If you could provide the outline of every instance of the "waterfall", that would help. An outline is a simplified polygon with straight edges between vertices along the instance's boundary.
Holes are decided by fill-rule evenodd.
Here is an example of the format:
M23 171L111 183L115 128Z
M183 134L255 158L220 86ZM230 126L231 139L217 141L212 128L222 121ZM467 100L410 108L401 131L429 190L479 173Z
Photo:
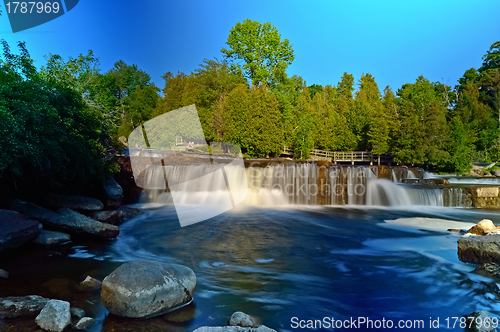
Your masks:
M248 194L243 203L248 205L267 206L275 206L291 204L303 205L400 206L434 206L457 207L466 206L466 196L461 188L426 187L401 183L405 179L417 179L411 170L400 167L394 167L389 172L381 171L380 175L391 179L378 178L379 168L363 166L320 166L312 162L302 162L289 161L281 163L269 163L264 167L258 163L245 167L248 189ZM143 172L145 186L144 201L168 204L173 203L172 194L174 194L176 204L208 204L226 196L228 189L209 175L217 165L186 165L164 166L157 165L149 167ZM165 175L169 179L177 179L176 183L165 185ZM231 192L242 192L241 188L230 188Z

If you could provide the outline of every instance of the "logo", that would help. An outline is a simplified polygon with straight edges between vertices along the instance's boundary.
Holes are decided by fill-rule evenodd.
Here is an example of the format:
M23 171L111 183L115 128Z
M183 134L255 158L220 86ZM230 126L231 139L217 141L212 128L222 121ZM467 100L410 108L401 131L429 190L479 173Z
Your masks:
M133 130L128 139L130 159L135 181L138 186L166 197L174 204L181 226L187 226L216 216L233 208L247 198L248 190L246 174L240 147L232 143L218 142L207 143L195 105L185 107L171 111L150 120Z
M36 26L43 24L59 17L70 11L78 4L79 0L65 0L43 1L16 1L4 0L5 10L8 16L12 30L14 33L35 27Z

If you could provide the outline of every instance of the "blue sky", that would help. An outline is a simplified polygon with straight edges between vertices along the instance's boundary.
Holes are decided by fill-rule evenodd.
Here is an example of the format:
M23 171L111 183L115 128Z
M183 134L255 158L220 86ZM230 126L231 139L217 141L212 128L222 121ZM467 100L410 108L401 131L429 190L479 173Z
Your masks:
M494 42L500 40L500 1L438 0L300 1L235 1L179 1L155 0L139 1L119 0L82 0L73 10L51 22L13 35L3 4L0 20L0 38L8 41L14 51L17 40L26 40L29 51L40 67L44 62L43 56L52 53L74 57L91 49L100 60L102 70L107 71L120 58L129 64L136 64L151 75L154 82L162 89L164 84L161 75L169 71L190 73L206 58L221 57L220 49L224 46L231 28L237 22L249 19L275 24L283 38L291 40L296 56L288 71L289 75L301 75L308 84L337 84L344 72L353 73L357 82L362 73L369 73L374 76L381 90L388 84L395 90L405 83L412 82L421 74L432 81L439 81L453 86L468 68L480 66L482 57Z

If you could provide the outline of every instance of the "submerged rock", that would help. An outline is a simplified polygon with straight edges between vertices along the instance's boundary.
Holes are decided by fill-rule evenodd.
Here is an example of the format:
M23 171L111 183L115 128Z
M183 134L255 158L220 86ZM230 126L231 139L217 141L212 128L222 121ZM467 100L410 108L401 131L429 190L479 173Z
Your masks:
M245 313L238 311L234 313L233 313L228 323L229 326L251 327L258 327L258 325L255 319L249 315Z
M124 220L124 215L123 211L115 210L111 210L113 211L91 211L84 214L94 219L101 222L110 224L115 225L120 225Z
M0 210L0 251L7 249L14 248L28 241L37 236L41 229L41 225L37 221L29 219L18 212L7 210Z
M500 235L492 235L490 236L469 236L458 239L458 257L462 262L479 264L482 263L500 263Z
M144 261L134 261L123 264L102 281L101 297L103 304L110 313L120 316L134 318L147 318L162 315L179 307L191 302L196 283L196 277L193 271L186 266Z
M103 183L104 199L104 204L107 209L115 209L121 204L123 197L123 190L121 186L116 182L114 178L110 177Z
M87 276L85 280L84 280L79 284L78 289L82 291L92 291L99 290L101 287L101 282L98 280L89 276Z
M71 238L69 234L59 232L43 230L42 229L40 233L33 241L34 243L40 245L47 247L51 247L71 242Z
M49 299L34 295L29 296L15 297L10 297L0 298L0 319L10 318L27 317L33 317L37 316L47 303Z
M49 300L38 316L36 317L35 321L42 329L54 332L61 332L71 323L70 304L69 302L58 300Z
M83 317L75 324L75 328L78 330L84 330L94 323L94 319L89 317Z
M70 310L71 316L76 317L81 319L82 318L85 316L85 311L83 309L79 308L71 307Z
M492 221L487 219L483 219L478 223L474 226L468 230L468 233L482 236L483 235L496 228Z
M87 211L102 210L104 207L103 203L99 200L94 198L82 196L75 196L53 195L46 195L43 199L43 204L50 208L57 209L62 208L66 208L76 210L85 210Z

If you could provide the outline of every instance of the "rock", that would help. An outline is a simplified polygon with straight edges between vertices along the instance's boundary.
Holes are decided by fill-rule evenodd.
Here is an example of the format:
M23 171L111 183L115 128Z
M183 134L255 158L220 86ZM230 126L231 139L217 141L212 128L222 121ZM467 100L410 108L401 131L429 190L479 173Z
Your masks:
M101 296L103 304L109 312L118 316L134 318L147 318L162 315L192 301L193 294L196 284L196 277L193 271L186 266L144 261L132 261L122 265L105 278L102 283Z
M500 167L499 169L495 169L491 171L491 174L495 176L500 177Z
M498 264L494 263L483 263L475 268L472 272L473 273L489 278L490 278L496 281L500 281L500 267Z
M236 326L213 327L201 327L193 331L194 332L277 332L277 331L266 326L262 325L257 328L242 327Z
M76 210L85 210L87 211L102 210L104 207L103 203L99 200L94 198L82 196L75 196L53 195L46 195L43 199L44 205L50 208L57 209L62 208L66 208Z
M26 217L15 211L5 210L0 210L0 251L11 248L15 248L37 236L41 229L41 225L37 221L29 219Z
M238 311L234 313L233 313L228 323L229 326L252 327L258 327L258 325L254 318L249 315L239 311Z
M87 276L85 280L84 280L80 283L78 288L83 291L93 291L101 289L101 282L98 280L89 276Z
M101 222L110 224L115 225L120 225L124 220L125 215L122 211L116 210L112 210L114 211L91 211L84 214L87 215L87 216Z
M124 213L124 218L127 219L133 218L141 212L141 210L137 208L134 208L122 205L116 210L119 211L120 211Z
M58 210L58 213L54 212L31 203L15 200L11 208L31 218L39 221L45 225L45 226L76 235L89 235L98 237L109 238L115 237L119 234L119 230L116 226L103 223L87 217L72 210L65 208Z
M468 324L471 323L471 325L468 330L468 331L473 332L491 332L496 331L496 327L492 327L498 325L493 323L491 319L492 319L489 312L485 311L481 311L477 312L473 312L472 314L466 316L466 318L469 317L475 317L475 319L471 322L470 318L467 321ZM489 327L484 327L487 326Z
M7 279L8 279L9 275L9 273L7 271L0 269L0 278Z
M121 204L123 197L123 190L121 186L116 182L114 178L110 177L103 183L104 199L104 204L107 209L115 209Z
M41 230L40 234L33 240L34 243L40 245L47 247L51 247L71 242L71 238L70 235L64 233L58 232L53 231Z
M479 264L482 263L496 263L500 262L500 235L493 235L489 236L469 236L458 239L458 257L462 262Z
M486 236L495 235L500 235L500 230L499 228L495 228L495 229L489 231L485 234Z
M35 321L42 329L54 332L61 332L71 323L70 304L69 302L58 300L49 300L38 316L36 317Z
M84 330L94 323L94 319L89 317L83 317L76 323L75 328L78 330Z
M468 230L468 233L478 235L484 235L490 231L496 228L492 221L487 219L483 219L478 223L474 226Z
M62 217L58 226L60 229L64 229L74 234L89 235L105 238L112 238L118 236L119 230L117 226L99 222L91 218L85 216L70 209L66 208L58 209L58 212Z
M132 169L131 160L129 156L121 156L117 158L117 162L120 167L120 171L115 177L118 184L122 187L123 191L123 203L133 204L139 202L141 191L142 193L142 188L138 187L135 181L134 174Z
M36 295L29 295L31 296L15 297L10 297L0 298L0 319L10 318L25 317L33 317L37 316L47 303L50 300Z
M37 220L44 224L51 226L53 225L57 226L59 222L60 216L58 213L52 211L41 207L34 204L18 200L14 200L13 205L12 203L11 209L16 211L28 217L29 218Z
M79 308L71 307L70 309L70 313L72 317L76 317L81 319L82 318L85 316L85 311L83 309Z

